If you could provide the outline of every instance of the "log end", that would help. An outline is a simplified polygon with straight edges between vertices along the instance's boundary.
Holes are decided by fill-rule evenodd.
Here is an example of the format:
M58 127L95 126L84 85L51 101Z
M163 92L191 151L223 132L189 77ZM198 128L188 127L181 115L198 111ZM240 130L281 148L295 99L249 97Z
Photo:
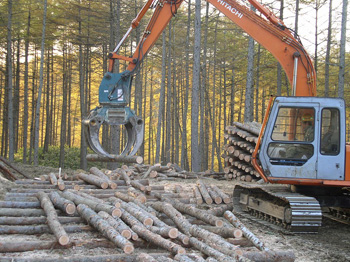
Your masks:
M108 182L101 182L100 187L103 189L107 189L109 185L108 186Z
M175 239L177 238L178 234L178 229L176 228L172 228L170 229L168 234L170 238Z
M134 250L134 246L131 244L126 244L123 248L124 253L129 254L133 253Z
M76 206L73 204L69 204L65 207L67 208L65 209L67 214L71 215L75 213L76 211Z
M238 229L235 229L234 232L234 237L236 238L240 238L244 235L243 234L242 230Z
M59 244L63 246L69 244L69 237L66 235L62 235L64 236L60 236L58 239Z
M111 215L114 217L121 217L122 212L121 211L119 208L115 208L115 210L114 208Z
M215 222L215 225L218 227L223 227L224 223L223 220L219 219L218 218Z
M124 229L126 230L122 230L121 235L125 238L129 240L132 236L131 232L129 231L131 230Z
M136 233L132 233L131 239L135 241L139 239L138 235Z
M223 200L224 203L227 204L232 202L230 197L225 197Z
M143 157L141 156L137 156L136 159L136 163L139 164L143 163Z
M190 241L190 238L187 236L186 236L182 238L181 242L185 245L187 245L185 246L189 245Z
M215 197L214 201L215 201L216 204L221 204L222 202L222 198L220 197Z
M146 218L143 222L144 225L147 226L152 226L153 224L153 219L149 218Z
M186 254L186 249L181 247L179 249L178 247L177 254Z
M117 188L117 184L113 182L110 182L109 187L112 189L116 189Z
M213 200L210 198L206 198L205 200L206 204L210 205L213 204Z

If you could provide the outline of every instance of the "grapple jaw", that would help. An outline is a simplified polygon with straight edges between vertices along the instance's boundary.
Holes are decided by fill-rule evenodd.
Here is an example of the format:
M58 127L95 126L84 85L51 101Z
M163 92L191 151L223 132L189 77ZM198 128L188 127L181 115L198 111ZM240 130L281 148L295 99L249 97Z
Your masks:
M129 104L131 77L127 72L119 74L107 73L102 80L99 91L99 98L100 106L92 110L87 118L83 120L85 135L87 141L91 149L100 156L111 158L114 157L106 151L102 146L99 139L99 133L100 129L103 124L112 125L124 125L128 136L126 145L120 156L131 156L135 155L142 144L144 132L144 123L142 119L135 115L134 111L125 105Z

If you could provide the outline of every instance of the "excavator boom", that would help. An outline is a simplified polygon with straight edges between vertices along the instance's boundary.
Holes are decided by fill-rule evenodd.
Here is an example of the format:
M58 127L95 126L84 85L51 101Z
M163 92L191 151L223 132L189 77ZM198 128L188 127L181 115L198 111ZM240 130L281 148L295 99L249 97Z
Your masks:
M97 154L107 157L112 157L107 151L103 149L99 141L99 131L102 124L115 125L124 125L128 135L126 146L122 153L123 156L135 155L142 143L144 128L142 119L136 116L134 112L127 106L130 101L130 92L132 76L136 74L145 56L153 46L165 28L178 11L184 0L148 0L131 24L125 35L115 49L109 55L109 68L101 83L99 90L99 98L100 106L92 110L84 122L88 144ZM260 12L261 16L237 0L206 0L210 3L274 55L284 69L293 89L293 94L297 96L316 96L315 77L315 72L310 58L302 45L289 29L267 8L255 0L249 0L250 4ZM134 53L130 56L123 56L117 53L120 48L134 28L138 26L144 16L149 9L155 9ZM113 73L115 60L123 60L129 63L126 71L119 73Z

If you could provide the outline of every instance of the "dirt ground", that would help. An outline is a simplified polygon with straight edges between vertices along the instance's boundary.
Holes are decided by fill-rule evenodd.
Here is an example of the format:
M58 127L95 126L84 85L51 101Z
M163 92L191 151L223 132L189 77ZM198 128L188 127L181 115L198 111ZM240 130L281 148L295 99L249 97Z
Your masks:
M242 222L259 238L263 241L268 248L275 250L291 250L295 252L297 262L309 262L328 261L341 262L350 261L350 226L338 223L327 218L323 219L322 226L317 234L286 234L258 223L252 219L239 216ZM47 167L39 167L16 165L17 168L31 177L37 177L48 172L53 171L57 172L57 170ZM178 179L175 181L149 181L153 184L160 184L165 185L166 189L172 189L175 184L182 184L189 187L195 184L195 180ZM225 190L226 193L231 193L235 183L231 181L209 179L205 182L208 184L214 184ZM5 179L0 175L0 200L2 200L7 191L17 185ZM72 251L60 251L67 255L71 252L76 253L77 249ZM50 238L47 234L37 237L41 239ZM66 170L68 174L74 172L70 170ZM89 254L89 251L85 250L84 254ZM44 251L37 251L39 253ZM1 262L1 253L0 260Z

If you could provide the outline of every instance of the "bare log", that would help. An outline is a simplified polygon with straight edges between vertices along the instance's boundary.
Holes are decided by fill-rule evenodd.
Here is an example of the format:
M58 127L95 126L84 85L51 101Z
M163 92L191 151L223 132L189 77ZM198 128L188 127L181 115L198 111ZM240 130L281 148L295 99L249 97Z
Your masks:
M120 248L122 249L124 253L129 254L133 252L134 250L132 243L131 243L117 232L112 226L98 215L92 209L87 206L83 204L78 204L77 209L79 213L86 221L100 232L107 238L110 240Z
M229 211L225 211L224 216L229 222L237 228L241 229L243 233L243 235L253 243L259 250L264 251L268 251L269 249L265 247L264 243L257 238L244 224L240 222L240 221L233 213Z
M195 185L193 188L194 193L197 205L201 205L203 203L203 199L201 194L197 186Z
M9 168L7 168L5 164L1 161L0 162L0 169L6 178L12 181L14 181L18 179Z
M49 180L52 185L57 186L57 178L55 174L53 173L49 173L48 178L49 176Z
M113 216L120 217L121 213L121 210L111 205L106 204L94 201L90 199L85 198L73 193L74 192L63 191L65 192L60 192L60 193L63 197L68 199L73 202L77 205L82 204L84 204L88 206L97 212L102 211L104 211L108 213Z
M231 203L232 201L232 199L230 197L217 187L218 186L212 185L214 186L211 186L217 193L222 199L225 204Z
M181 246L170 241L152 232L146 228L139 225L135 225L131 227L140 237L163 248L174 254L185 254L186 250L182 247Z
M243 235L242 231L231 226L231 227L226 226L222 227L219 227L202 225L200 227L206 230L216 234L224 238L241 238Z
M199 190L201 193L204 200L207 204L212 204L213 202L213 201L207 190L207 189L204 183L202 182L204 181L199 180L197 181L197 185L199 189Z
M69 238L63 227L58 220L58 217L54 207L50 199L47 194L43 192L39 192L37 195L38 198L41 203L41 205L45 212L47 217L47 221L48 225L55 236L58 242L62 245L67 245L69 242Z
M13 165L12 164L12 163L8 161L3 157L0 156L0 160L12 169L16 171L18 173L24 177L29 178L30 178L30 177L22 172L17 168ZM13 177L16 179L18 178Z
M140 262L157 262L157 260L150 255L146 253L141 253L137 256L137 260L135 261Z
M40 207L40 203L39 201L35 202L27 202L9 201L0 201L0 208L36 208Z
M296 259L295 255L293 251L264 251L260 252L252 251L248 251L243 253L243 256L251 260L252 261L259 261L264 262L262 261L277 262L292 262Z
M189 233L191 225L183 215L170 204L169 203L159 202L153 202L155 203L150 203L151 206L158 211L162 212L168 216L177 226L179 229L187 235L191 234Z
M216 204L221 204L223 200L222 199L219 194L215 191L209 186L208 185L207 189L211 197Z
M39 217L0 217L0 225L30 225L41 224L45 224L47 219L44 215ZM72 223L81 223L84 221L79 217L64 217L60 216L59 215L58 220L61 224Z
M50 199L52 202L54 206L55 206L64 212L70 215L74 214L76 210L76 207L74 203L62 197L56 192L51 192L49 195Z
M103 173L102 171L95 167L91 167L90 170L91 173L97 176L106 181L107 181L108 184L111 189L115 189L117 188L117 184L112 181L111 180L108 176Z
M79 173L78 176L78 178L86 182L94 185L100 188L105 189L108 187L108 182L105 180L98 177L94 175L89 175L81 173Z
M208 256L213 257L219 261L222 262L232 262L233 260L233 258L224 254L217 250L211 247L194 237L190 237L189 241L191 246L192 246L199 250Z
M132 235L132 232L130 228L119 218L115 218L103 211L101 211L97 214L100 216L104 219L116 230L125 238L128 239L130 239Z
M116 162L131 163L135 163L139 164L143 163L143 159L142 156L125 156L115 155L111 155L112 157L101 156L96 154L89 154L85 157L89 161L108 162Z
M44 211L40 209L36 209L28 208L25 209L21 208L0 208L0 215L2 216L6 216L10 217L10 216L15 217L19 217L23 216L26 217L30 217L45 216L46 215Z
M174 199L172 200L168 199L167 201L168 201L179 211L188 214L205 222L209 224L214 226L221 227L223 226L224 222L222 219L211 214L204 210L200 209L197 208L191 205L187 205L180 202Z
M215 216L222 217L225 211L229 210L233 210L233 204L231 201L231 203L223 205L221 205L217 207L213 208L207 211L211 214Z
M182 254L179 254L175 255L174 259L176 260L174 261L185 262L194 262L194 260L193 260L189 257L186 255Z

